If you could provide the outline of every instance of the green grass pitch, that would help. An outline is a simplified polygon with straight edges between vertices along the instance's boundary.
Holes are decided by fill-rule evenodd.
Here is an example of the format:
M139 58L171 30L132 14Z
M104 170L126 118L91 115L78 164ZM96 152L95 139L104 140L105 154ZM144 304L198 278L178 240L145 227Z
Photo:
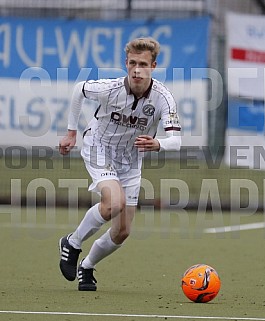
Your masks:
M43 207L36 210L23 208L20 214L15 218L8 214L0 213L0 234L1 254L0 275L1 279L0 294L0 321L22 321L68 321L91 320L99 321L134 320L195 320L199 319L212 320L247 320L253 318L257 320L265 320L265 259L264 255L265 235L264 228L216 234L206 234L203 229L220 225L250 224L256 222L264 223L264 214L249 215L221 213L217 215L193 212L171 213L164 210L156 212L141 210L137 213L132 234L121 249L98 264L95 274L98 281L98 292L77 292L77 282L68 282L61 275L59 269L58 238L73 230L75 222L82 218L84 210L80 209L75 218L71 217L67 209L58 209L51 215ZM222 283L220 294L212 301L205 304L192 303L183 294L180 285L182 273L190 266L197 263L205 263L214 266L219 273ZM83 255L87 254L93 239L83 244ZM35 315L31 312L41 312ZM21 311L16 313L11 311Z

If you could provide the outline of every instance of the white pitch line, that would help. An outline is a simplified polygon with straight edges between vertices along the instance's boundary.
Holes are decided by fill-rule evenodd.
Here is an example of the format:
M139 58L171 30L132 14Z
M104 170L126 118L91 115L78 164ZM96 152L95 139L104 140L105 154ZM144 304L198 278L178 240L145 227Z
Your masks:
M204 229L204 233L214 234L217 233L224 233L238 231L244 231L249 230L260 229L265 228L265 222L259 222L257 223L253 223L237 225L225 226L224 227L208 228Z
M183 319L190 320L188 319L199 320L230 320L251 321L265 321L265 318L249 317L250 318L244 317L226 317L222 316L218 317L219 316L196 316L174 315L161 315L155 314L151 315L147 314L129 314L103 313L99 313L65 312L58 312L38 311L0 311L0 314L22 314L45 315L58 315L79 316L83 316L114 317L125 317L132 318L130 317L143 318L160 318L167 319L165 318L176 319Z

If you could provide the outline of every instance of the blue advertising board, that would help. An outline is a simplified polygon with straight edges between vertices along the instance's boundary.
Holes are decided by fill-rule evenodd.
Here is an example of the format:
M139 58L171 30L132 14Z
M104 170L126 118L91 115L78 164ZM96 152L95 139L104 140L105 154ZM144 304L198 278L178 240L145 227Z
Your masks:
M228 106L228 128L232 128L241 131L247 131L263 133L264 131L264 101L256 100L252 100L240 99L230 98Z
M265 159L264 136L265 123L264 118L265 111L264 108L264 101L260 100L255 100L235 98L229 97L228 108L228 122L226 132L226 142L225 163L232 167L242 167L246 169L265 169Z
M208 110L207 83L207 71L208 34L210 19L206 17L172 20L158 20L146 21L142 20L120 21L96 21L53 19L32 19L10 18L0 18L0 145L17 145L29 147L37 145L54 147L67 130L67 120L72 91L76 82L91 79L120 77L126 75L125 58L124 48L127 42L137 37L150 36L158 40L161 48L157 61L158 65L152 76L163 82L172 92L176 100L182 127L183 145L190 146L203 146L207 144L207 114ZM78 128L81 134L88 121L93 117L96 106L90 100L86 100L86 105L83 109ZM162 127L158 131L157 135L165 135ZM82 139L79 135L78 147L82 145Z
M159 41L161 45L161 52L158 59L158 67L162 69L162 76L166 82L178 77L178 80L191 79L191 68L203 68L207 67L208 32L210 19L206 17L171 20L150 20L116 21L93 21L62 19L34 19L0 18L0 77L11 78L20 78L28 68L35 67L39 69L33 69L35 73L39 72L44 77L45 75L52 80L58 79L74 81L83 78L88 79L103 78L110 75L112 69L114 77L125 72L125 55L124 48L127 42L136 37L151 36ZM174 68L184 69L179 73L173 73Z

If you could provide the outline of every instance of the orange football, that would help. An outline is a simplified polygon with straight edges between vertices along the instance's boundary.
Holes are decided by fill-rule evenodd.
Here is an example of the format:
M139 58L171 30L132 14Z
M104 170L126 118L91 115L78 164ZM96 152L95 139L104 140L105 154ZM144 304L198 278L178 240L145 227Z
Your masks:
M187 298L194 302L199 303L205 303L210 301L214 299L217 295L219 291L221 286L221 282L219 277L215 269L208 265L204 264L199 264L192 266L186 270L182 278L182 289Z

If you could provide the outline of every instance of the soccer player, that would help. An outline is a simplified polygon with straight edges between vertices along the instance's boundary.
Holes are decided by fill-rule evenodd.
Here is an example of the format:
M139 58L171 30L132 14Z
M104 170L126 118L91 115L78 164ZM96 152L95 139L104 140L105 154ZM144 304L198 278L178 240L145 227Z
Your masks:
M92 179L89 190L97 192L101 195L100 202L89 209L80 224L74 232L61 238L59 242L60 252L60 268L63 275L67 280L72 281L77 277L79 282L78 291L94 291L98 288L93 274L96 264L119 248L129 235L131 226L135 213L140 187L142 159L145 151L179 150L181 145L180 126L178 119L176 104L171 93L163 84L152 78L152 72L157 66L156 59L160 49L159 43L154 38L138 38L129 42L125 47L127 76L115 79L90 80L78 83L74 88L68 120L68 134L60 140L59 150L62 155L66 155L76 144L77 126L84 98L98 101L98 107L93 118L89 123L83 135L83 144L81 152L87 170ZM111 226L105 233L94 242L87 256L77 265L82 243L99 230L103 224L111 220ZM155 137L160 119L166 134L165 138L157 139Z

